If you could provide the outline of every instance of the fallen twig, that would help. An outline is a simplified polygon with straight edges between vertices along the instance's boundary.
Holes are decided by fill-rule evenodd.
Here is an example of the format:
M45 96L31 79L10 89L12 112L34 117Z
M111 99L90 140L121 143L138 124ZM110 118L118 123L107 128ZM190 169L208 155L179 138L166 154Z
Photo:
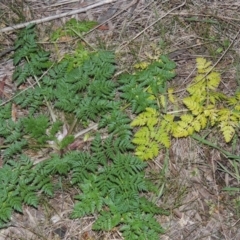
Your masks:
M240 29L236 34L233 39L229 45L226 49L218 59L212 66L208 71L208 72L204 74L204 76L192 85L196 84L201 81L208 76L219 63L227 53L233 45L240 33ZM187 90L184 88L182 89L181 89L177 91L173 92L175 93L177 93Z
M18 24L14 26L4 28L0 29L0 33L11 31L23 28L30 24L37 24L42 23L64 17L69 16L80 13L85 12L93 8L106 4L111 3L117 1L115 0L103 0L103 1L87 6L87 7L75 10L64 13L59 14L55 15L40 19L34 20L24 23Z
M117 49L116 52L118 52L123 48L125 47L130 43L141 35L145 32L146 32L146 30L153 26L162 19L174 11L182 7L186 4L186 0L185 1L176 7L173 8L165 14L152 23L148 26L133 37L133 38L126 42Z

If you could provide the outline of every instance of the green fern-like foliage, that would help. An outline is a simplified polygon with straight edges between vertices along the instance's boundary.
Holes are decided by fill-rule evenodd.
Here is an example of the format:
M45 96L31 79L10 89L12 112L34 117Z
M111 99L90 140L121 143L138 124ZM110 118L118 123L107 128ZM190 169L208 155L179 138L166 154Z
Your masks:
M197 75L187 89L188 96L183 99L181 107L185 107L184 114L178 113L178 118L173 114L177 111L168 112L168 108L178 109L180 101L176 102L173 89L168 88L168 82L175 77L175 63L163 56L151 63L138 65L136 72L132 74L124 74L117 80L113 78L116 68L115 56L112 52L106 51L90 52L84 45L79 45L75 53L65 55L61 61L56 63L50 61L50 53L46 52L36 41L36 34L32 25L20 32L15 44L14 62L15 68L13 79L19 91L13 102L24 110L26 116L11 120L11 103L3 105L0 109L0 121L1 153L4 164L0 170L0 195L4 197L0 198L0 227L4 226L9 222L13 211L22 212L22 205L26 204L34 207L38 206L41 195L53 196L54 183L53 179L57 176L61 176L73 186L79 190L71 217L78 218L93 214L97 218L92 229L108 231L117 228L127 240L138 239L159 239L159 234L163 233L163 229L156 219L155 215L168 213L144 197L143 193L156 191L154 184L148 180L145 174L146 162L140 161L156 158L161 148L169 148L171 144L171 138L187 137L208 127L218 127L222 133L226 142L230 142L236 131L240 118L239 91L230 97L219 92L220 74L212 70L211 63L201 58L197 59ZM87 151L68 151L68 145L75 141L74 136L69 133L60 140L57 136L64 126L61 120L52 121L46 111L51 105L51 111L72 116L85 127L90 121L98 124L97 132ZM32 160L26 156L30 150L48 148L52 153L44 162L34 165ZM72 20L67 26L65 34L80 34L91 27L84 22L81 29L76 21Z
M23 138L23 126L22 121L21 119L16 122L11 119L11 104L6 104L0 108L0 122L1 120L0 129L0 137L3 139L1 149L2 147L2 154L0 154L4 156L4 159L8 159L15 155L22 153L22 151L27 144L27 140Z
M170 147L172 137L185 137L208 127L219 127L226 141L230 142L238 126L240 108L239 104L240 94L229 97L217 91L220 81L220 75L211 69L211 63L201 58L197 60L197 76L187 90L188 96L181 101L185 113L176 118L172 112L168 112L169 105L173 110L179 108L179 100L176 104L174 91L168 88L168 82L174 78L176 64L163 55L158 60L148 64L140 64L134 74L124 74L118 79L113 78L116 68L115 55L108 51L90 51L80 44L75 53L64 56L60 62L50 62L50 53L46 52L36 41L36 35L33 26L29 26L20 32L15 44L14 62L15 68L13 79L18 89L17 96L11 101L24 110L25 116L12 120L11 103L3 105L0 109L0 123L1 153L4 164L0 170L0 207L0 228L9 222L13 211L21 212L23 203L37 208L41 195L53 196L54 183L53 179L60 175L67 182L79 190L71 217L76 218L93 215L97 218L92 229L109 231L116 227L127 240L138 239L158 239L163 230L155 216L168 213L143 196L143 193L156 193L155 185L145 176L146 163L142 161L155 158L161 149ZM68 151L68 145L75 141L74 136L69 132L61 138L57 138L63 129L63 122L57 117L71 115L81 126L87 126L89 122L96 122L98 127L89 148L84 151ZM34 165L29 153L29 151L47 148L52 152L44 161ZM92 27L85 22L81 23L83 28L73 19L67 26L65 34L78 34ZM56 120L51 119L46 110L56 113Z
M4 227L10 220L13 211L22 212L23 205L37 207L42 196L54 197L55 178L60 175L69 185L79 189L79 195L75 196L76 201L71 216L77 218L94 214L96 221L92 229L109 231L114 228L118 228L126 239L159 239L159 234L163 232L160 224L154 217L159 214L168 214L168 213L141 195L147 192L156 193L155 185L148 180L145 174L146 164L132 153L135 147L132 142L133 128L131 122L129 105L136 112L143 112L147 105L142 99L146 96L151 106L157 107L158 103L154 102L158 94L166 91L166 82L174 76L174 64L164 57L156 63L149 64L149 70L142 70L134 75L122 76L120 82L113 78L116 67L115 57L113 53L108 51L101 51L91 52L80 44L75 53L65 55L59 63L51 62L49 53L36 43L36 36L33 25L20 32L15 44L14 62L15 68L13 79L18 89L17 96L12 100L24 113L24 117L12 118L12 112L11 103L3 105L0 109L0 123L1 153L4 164L0 171L0 223L0 227ZM58 116L72 116L82 127L93 121L99 125L89 149L82 151L68 151L68 145L75 141L74 136L67 132L64 136L59 137L62 133L65 126ZM43 162L34 164L31 154L45 148L52 153ZM134 91L139 93L139 98L132 95L130 85L134 86ZM56 114L56 120L50 118L47 109ZM76 31L73 20L72 25L67 27ZM154 124L149 120L148 126L153 128ZM156 109L153 114L157 115Z
M146 108L146 111L140 114L131 122L131 126L135 127L140 126L142 127L136 132L132 141L137 147L135 151L136 155L140 157L141 159L145 160L152 159L158 155L161 146L168 148L170 147L170 140L171 126L174 125L173 116L167 115L162 116L156 109L152 108Z
M51 40L55 41L62 37L68 36L72 36L73 37L78 35L78 34L80 35L85 32L87 32L97 25L97 22L91 21L79 21L74 18L73 18L66 22L66 23L64 28L60 28L53 32L51 36Z
M64 57L64 61L68 62L68 67L67 71L71 71L72 70L78 66L82 65L88 58L89 60L89 51L85 49L83 45L79 43L74 53L70 54L65 54Z
M119 81L123 85L120 89L122 92L121 97L131 104L133 112L138 113L145 111L145 109L150 107L155 108L159 105L157 100L161 94L165 94L167 90L167 82L172 79L175 75L174 70L176 66L174 62L169 60L166 56L162 55L159 60L152 63L148 65L145 69L138 71L133 75L131 74L127 75L123 74Z
M11 217L13 210L18 212L22 212L22 205L27 204L34 207L37 207L39 201L38 192L41 191L49 196L53 196L53 186L50 180L50 171L42 172L43 166L39 165L34 169L32 162L27 156L21 155L18 162L12 161L8 161L0 170L0 192L1 196L0 201L0 227L4 227L9 221Z
M223 135L224 139L227 143L231 141L238 128L240 119L239 92L236 92L233 97L229 97L217 90L221 80L220 74L214 71L210 62L202 58L197 58L197 75L192 82L186 89L189 94L190 95L181 100L182 102L188 112L180 115L176 121L173 114L166 113L161 110L161 106L167 108L168 104L172 109L179 108L179 102L175 102L172 89L168 89L168 93L164 96L159 94L150 99L156 102L160 99L158 106L148 102L145 111L136 116L132 121L131 126L138 127L132 141L137 146L136 149L135 154L144 160L152 159L157 156L162 147L170 148L170 146L172 137L178 138L191 136L193 133L198 132L209 127L218 127Z
M46 106L48 101L51 101L54 106L65 112L74 112L78 118L85 121L91 119L96 121L101 114L103 115L113 109L117 108L120 103L114 101L116 84L110 79L115 69L115 64L114 55L110 52L106 52L102 51L90 54L85 51L83 55L79 59L80 53L76 54L71 58L69 54L61 62L53 65L42 78L34 88L29 88L15 98L15 102L22 107L28 109L32 115L42 106ZM33 27L30 26L20 34L19 38L23 38L30 43L23 46L24 42L19 40L16 41L16 51L14 55L16 68L13 79L17 82L17 85L27 84L29 80L34 79L34 85L37 77L38 79L49 66L49 54L43 50L40 51L38 46L35 41L36 36ZM45 57L40 60L38 58L41 51ZM32 66L29 68L29 63Z
M165 56L161 56L159 60L151 64L144 65L143 70L136 73L133 76L123 77L122 83L126 78L130 82L122 87L123 92L122 97L131 103L133 112L139 113L133 120L131 124L132 127L140 127L135 134L132 142L137 146L135 152L138 157L144 160L152 159L157 156L162 146L166 147L170 147L170 140L171 124L173 124L173 116L160 113L165 112L166 108L165 101L165 96L167 93L167 85L168 81L174 78L175 74L174 70L176 66L175 63L170 60Z
M218 91L218 87L221 79L220 74L212 70L211 63L206 60L202 58L197 58L197 66L198 72L193 82L187 89L190 96L183 99L183 102L190 112L190 114L181 116L181 121L179 121L176 128L173 128L173 137L185 137L191 135L195 132L198 132L203 129L210 125L211 127L215 126L219 127L220 131L223 135L224 139L227 143L231 141L238 127L238 123L240 119L239 104L238 98L240 97L238 91L233 97L229 97Z
M34 25L29 25L28 27L19 34L18 38L15 43L15 52L13 61L16 68L13 75L13 80L16 81L17 85L23 84L25 80L29 77L36 76L36 77L40 76L43 72L45 70L50 67L51 64L49 60L49 53L45 51L40 48L39 47L36 42L36 35L34 31ZM22 65L22 61L26 62Z
M177 127L173 129L173 137L185 137L191 135L195 132L199 132L201 130L206 128L210 119L211 126L215 126L217 118L216 112L217 104L220 100L223 100L225 96L217 93L216 91L220 83L220 74L211 70L211 63L202 58L197 58L197 68L198 72L196 77L191 85L186 88L190 96L183 99L183 102L188 109L190 110L190 114L186 114L181 116L181 121L178 122Z
M75 198L79 201L75 205L72 215L73 218L80 217L98 212L99 216L93 227L94 230L104 230L109 231L115 227L122 226L120 229L127 239L136 239L132 236L140 236L144 233L146 238L147 234L154 239L158 239L158 233L163 231L160 225L154 218L154 214L168 214L167 212L150 202L145 198L139 196L139 192L151 191L153 186L144 176L143 170L146 166L146 164L130 154L124 154L118 149L113 141L108 139L102 140L97 136L92 144L91 152L93 157L90 161L89 156L82 156L88 162L81 163L75 168L73 175L73 182L78 182L82 193ZM146 212L146 219L148 214L153 214L148 226L143 219ZM101 167L93 168L93 163ZM86 174L87 168L92 173ZM139 228L135 229L136 225Z

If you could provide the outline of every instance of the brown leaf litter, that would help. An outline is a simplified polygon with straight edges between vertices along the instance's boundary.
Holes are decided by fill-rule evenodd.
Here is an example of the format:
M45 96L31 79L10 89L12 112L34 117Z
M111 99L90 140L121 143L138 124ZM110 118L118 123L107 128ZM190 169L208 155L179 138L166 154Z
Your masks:
M130 71L129 67L133 65L140 60L147 60L146 53L154 55L154 46L160 46L160 54L167 53L177 64L177 76L171 83L179 94L179 99L186 94L185 88L193 79L195 72L195 57L202 56L217 63L221 56L217 53L225 39L234 40L231 49L225 53L216 67L222 74L221 91L231 94L236 87L236 81L239 77L235 59L240 59L239 35L236 39L233 39L240 27L239 11L240 5L238 1L219 1L187 0L161 1L145 0L133 1L127 0L123 1L114 1L94 8L90 8L86 11L46 22L37 25L43 40L50 29L55 29L72 17L78 20L96 20L104 24L104 29L96 29L83 37L94 46L100 43L108 50L117 50L118 71ZM161 184L163 191L158 200L158 204L170 210L170 216L159 216L159 220L166 230L166 234L161 236L161 240L215 240L219 239L232 240L240 239L240 230L239 211L236 207L236 197L221 189L226 186L239 186L238 182L230 175L221 169L219 163L223 164L226 168L231 169L231 164L219 152L201 144L190 138L174 140L170 152L167 170ZM75 220L68 218L74 203L73 197L77 192L76 188L69 190L68 186L64 186L62 191L58 190L54 197L47 202L43 199L38 209L34 209L26 206L23 207L23 214L14 214L9 227L0 231L0 240L7 239L47 240L60 239L71 240L80 239L84 240L103 239L123 239L117 229L108 233L101 233L90 231L96 216L91 216ZM22 0L12 1L2 0L0 6L3 15L0 24L1 28L61 14L92 5L102 1L84 0L57 0L53 1L37 0ZM0 55L0 97L6 101L10 100L16 90L11 80L13 69L12 59L10 59L13 42L16 37L15 32L7 32L1 35L0 53L10 49L6 54ZM163 170L165 154L161 153L158 158L149 163L149 174ZM70 40L70 44L65 43L60 46L60 52L74 51L74 46L78 39ZM13 114L24 114L14 107ZM235 154L240 154L239 146L235 149ZM55 49L49 43L45 46L50 49ZM16 11L17 7L25 17L21 19L20 11ZM219 22L209 24L210 20ZM222 144L223 149L230 147ZM214 140L215 133L211 135ZM77 147L77 141L73 147Z

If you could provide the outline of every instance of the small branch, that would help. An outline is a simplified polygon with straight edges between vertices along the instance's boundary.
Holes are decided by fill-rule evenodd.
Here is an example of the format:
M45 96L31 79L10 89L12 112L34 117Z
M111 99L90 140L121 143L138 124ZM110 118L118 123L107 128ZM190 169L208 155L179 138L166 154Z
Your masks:
M88 132L94 129L97 129L98 125L99 124L94 124L94 125L89 127L89 128L83 130L74 135L75 140L77 137L78 139L78 137L83 135Z
M217 18L221 20L230 20L239 22L240 20L240 19L236 18L226 17L228 16L222 16L210 14L211 15L207 14L203 14L189 13L170 13L171 15L182 16L191 16L189 17L195 16L206 17L213 18ZM232 24L231 21L230 24Z
M131 39L121 46L120 47L120 48L115 51L118 52L123 48L125 47L130 43L141 35L145 32L146 32L146 30L153 26L162 19L174 11L182 7L186 4L186 0L183 3L174 8L173 8L165 14L152 23L144 29L137 34Z
M115 14L111 17L107 19L106 20L101 22L100 24L96 26L86 33L85 32L84 36L92 32L100 26L104 24L118 16L122 13L126 11L140 0L135 0L133 1L129 4L124 7L125 8Z
M239 30L234 37L232 41L225 51L222 54L218 59L212 66L208 71L208 72L205 73L203 77L193 84L192 85L192 86L198 83L208 76L219 63L227 53L233 45L235 41L239 35L240 34L240 30ZM186 90L185 88L174 92L174 93L178 93Z
M190 110L186 109L180 109L182 110L178 110L166 112L166 114L175 114L183 112L187 112Z
M93 8L95 8L101 6L105 4L111 3L117 1L115 0L104 0L97 3L91 5L84 8L79 9L71 11L68 12L55 15L40 19L34 20L25 23L14 25L16 26L8 27L0 29L0 33L11 31L12 31L23 28L30 24L37 24L46 22L51 21L56 19L65 17L88 11L89 10Z
M84 37L79 34L81 33L78 33L75 29L71 28L68 28L71 30L83 41L91 48L95 51L97 51L97 49L92 46Z

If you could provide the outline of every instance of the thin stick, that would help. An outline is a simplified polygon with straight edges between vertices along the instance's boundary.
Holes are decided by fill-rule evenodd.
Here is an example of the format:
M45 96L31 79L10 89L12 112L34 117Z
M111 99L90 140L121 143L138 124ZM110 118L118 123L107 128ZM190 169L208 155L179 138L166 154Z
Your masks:
M120 47L120 48L115 51L118 52L123 48L125 47L130 43L141 35L148 29L154 25L162 19L174 11L182 7L186 4L186 0L183 3L178 6L174 8L173 8L165 14L152 23L144 29L137 34L131 39L121 46Z
M231 43L227 48L222 54L219 58L212 66L209 70L210 71L206 72L204 76L198 81L191 85L194 85L201 81L209 75L212 71L219 63L230 49L233 45L235 41L240 33L240 30L239 30L234 37ZM174 92L174 93L178 93L186 90L185 88Z
M131 3L124 7L125 8L115 14L111 17L102 22L98 25L93 28L83 35L85 36L90 33L92 32L100 26L113 19L118 16L122 13L129 9L132 5L136 4L139 0L135 0L131 2Z
M79 9L56 15L50 16L45 18L34 20L25 23L14 25L16 26L8 27L0 29L0 33L6 32L23 28L30 24L37 24L46 22L54 20L60 18L76 14L80 13L85 12L93 8L104 5L105 4L111 3L117 1L115 0L104 0L95 4L93 4L84 8Z
M223 20L227 20L240 21L240 19L238 18L233 18L225 16L214 15L204 14L188 13L170 13L170 15L185 16L197 16L206 17L210 17L217 18Z
M74 135L74 137L75 139L79 137L80 136L81 136L90 131L94 129L97 129L98 125L99 124L95 124L92 126L88 127L88 128L81 131Z

